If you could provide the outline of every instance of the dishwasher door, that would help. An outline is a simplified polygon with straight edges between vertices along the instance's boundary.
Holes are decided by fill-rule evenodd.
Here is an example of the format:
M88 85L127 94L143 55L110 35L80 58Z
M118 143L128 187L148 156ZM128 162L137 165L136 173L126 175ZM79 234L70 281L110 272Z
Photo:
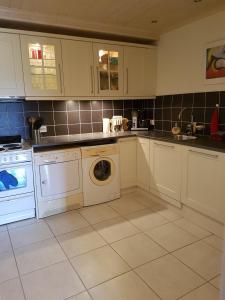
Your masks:
M55 163L45 164L39 166L40 181L41 189L41 194L43 198L64 194L65 195L74 191L74 192L80 188L80 171L79 160L70 161Z

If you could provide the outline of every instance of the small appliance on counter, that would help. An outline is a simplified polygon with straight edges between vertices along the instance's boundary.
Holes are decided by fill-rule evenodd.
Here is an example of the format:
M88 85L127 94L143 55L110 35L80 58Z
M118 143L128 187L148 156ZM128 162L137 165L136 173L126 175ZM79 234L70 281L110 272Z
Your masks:
M110 133L110 119L108 118L103 118L103 133Z
M113 116L111 120L111 131L113 132L117 132L122 131L122 129L123 117L121 116Z
M146 115L146 111L144 110L139 110L137 111L132 111L132 125L131 130L134 131L147 131L152 128L150 127L152 126L150 120L147 119Z
M113 116L111 120L110 119L111 127L111 132L123 132L128 130L129 128L128 123L128 119L126 118L121 117L123 116ZM103 133L104 131L104 118L103 120Z

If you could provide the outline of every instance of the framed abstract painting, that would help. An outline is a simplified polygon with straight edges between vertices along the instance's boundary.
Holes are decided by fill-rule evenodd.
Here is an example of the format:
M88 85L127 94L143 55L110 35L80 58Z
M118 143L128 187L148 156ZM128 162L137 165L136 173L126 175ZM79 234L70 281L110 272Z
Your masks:
M205 58L204 75L205 83L210 84L214 84L225 83L225 40L220 40L206 45L205 50Z

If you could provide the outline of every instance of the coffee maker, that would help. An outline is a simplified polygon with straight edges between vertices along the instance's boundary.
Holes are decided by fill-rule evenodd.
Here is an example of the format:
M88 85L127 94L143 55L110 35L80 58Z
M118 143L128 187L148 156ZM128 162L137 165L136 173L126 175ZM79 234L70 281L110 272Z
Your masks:
M140 110L132 111L132 126L131 130L140 130L145 131L149 130L150 126L150 120L147 120L147 117L146 110L142 109L138 109Z

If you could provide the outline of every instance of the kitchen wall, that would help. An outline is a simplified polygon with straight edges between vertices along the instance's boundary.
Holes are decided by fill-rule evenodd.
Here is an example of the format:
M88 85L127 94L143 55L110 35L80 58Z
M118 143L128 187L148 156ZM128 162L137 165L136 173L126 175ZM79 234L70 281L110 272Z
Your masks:
M221 12L169 32L165 34L161 35L158 47L158 63L157 86L157 95L168 95L210 91L218 91L225 90L225 84L204 84L204 74L205 60L204 56L206 43L225 39L225 11L221 11Z
M0 135L21 134L24 138L28 138L28 127L26 119L29 116L41 116L44 120L44 124L47 125L47 134L48 136L97 132L102 132L102 117L110 118L114 115L121 115L131 120L131 116L132 110L145 109L146 111L147 119L151 119L155 118L155 129L170 132L176 121L183 131L191 119L191 113L194 117L194 121L204 123L205 129L202 134L207 135L209 134L211 114L217 104L219 104L220 130L225 130L225 92L218 92L179 94L171 95L159 96L154 100L117 100L113 101L109 100L99 101L23 101L19 103L0 103ZM179 111L186 106L187 108L182 115L181 121L178 120Z
M44 124L47 125L47 136L85 133L98 132L102 132L102 117L110 118L114 115L121 115L131 120L131 114L132 110L142 109L146 110L147 119L152 119L153 117L154 100L116 100L114 101L108 100L102 101L23 101L19 103L4 103L0 102L0 135L21 134L23 138L28 138L28 128L26 118L29 116L41 116L44 120Z
M225 130L225 92L220 92L197 93L181 94L161 96L158 96L155 101L155 128L158 130L167 131L171 131L172 126L177 122L184 132L188 123L190 123L191 117L193 113L194 121L203 123L205 126L205 130L200 134L206 135L210 135L210 125L211 115L217 104L219 104L219 108L220 130ZM178 115L182 108L187 108L182 114L180 122L178 119Z

